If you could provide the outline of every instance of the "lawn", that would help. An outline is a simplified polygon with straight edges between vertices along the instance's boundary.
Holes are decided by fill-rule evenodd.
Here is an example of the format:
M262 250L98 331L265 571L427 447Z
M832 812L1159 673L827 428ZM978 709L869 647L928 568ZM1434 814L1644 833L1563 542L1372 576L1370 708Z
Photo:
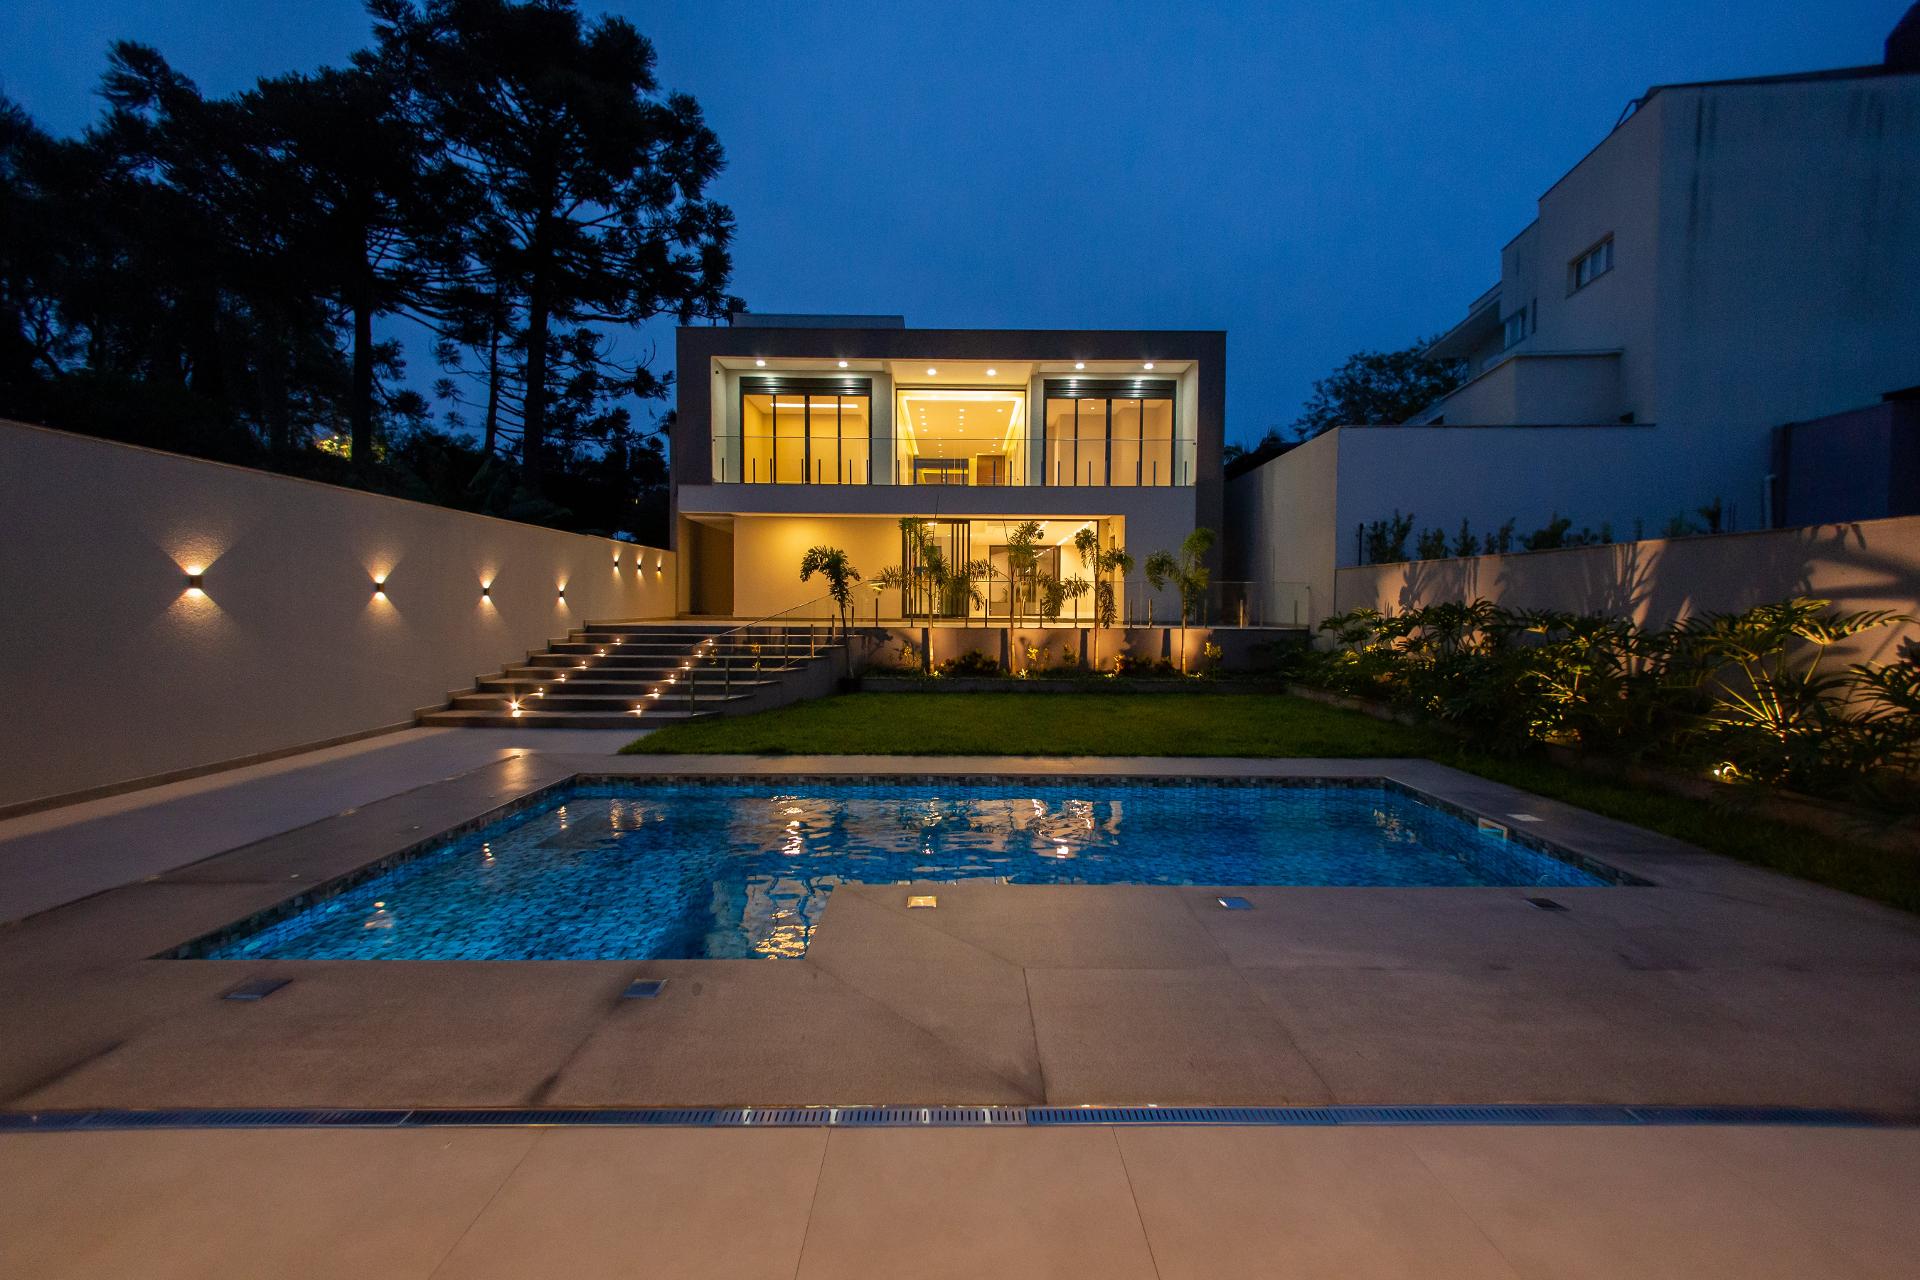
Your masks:
M1729 808L1622 785L1533 758L1501 758L1466 752L1446 736L1279 694L1135 694L1095 693L855 694L808 702L750 716L699 721L665 727L628 746L628 754L1135 755L1251 757L1424 757L1677 838L1732 857L1920 913L1920 862Z

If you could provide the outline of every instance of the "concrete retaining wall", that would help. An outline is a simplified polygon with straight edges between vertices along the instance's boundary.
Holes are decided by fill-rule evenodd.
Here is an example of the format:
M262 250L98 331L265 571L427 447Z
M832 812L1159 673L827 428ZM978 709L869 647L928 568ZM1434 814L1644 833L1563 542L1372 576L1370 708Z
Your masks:
M669 553L7 422L0 422L0 667L9 682L0 727L0 808L294 749L393 726L588 620L664 617L673 614L675 561ZM191 570L202 571L202 591L188 590Z
M1448 600L1488 599L1513 608L1544 608L1630 617L1645 625L1662 626L1692 614L1736 611L1801 595L1829 599L1838 610L1888 609L1920 614L1920 516L1739 534L1649 540L1583 548L1339 569L1334 613L1362 607L1396 610ZM1891 661L1905 640L1920 639L1920 627L1908 624L1867 633L1835 651L1847 661Z

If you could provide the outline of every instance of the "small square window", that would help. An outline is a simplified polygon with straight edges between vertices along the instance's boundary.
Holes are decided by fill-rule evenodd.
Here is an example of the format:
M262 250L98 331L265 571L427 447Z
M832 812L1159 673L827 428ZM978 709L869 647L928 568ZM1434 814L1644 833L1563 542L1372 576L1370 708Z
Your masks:
M1529 307L1523 307L1518 311L1505 319L1504 326L1504 334L1503 349L1511 348L1527 337L1529 330Z
M1613 242L1610 236L1578 257L1569 266L1569 292L1576 292L1610 270L1613 264Z

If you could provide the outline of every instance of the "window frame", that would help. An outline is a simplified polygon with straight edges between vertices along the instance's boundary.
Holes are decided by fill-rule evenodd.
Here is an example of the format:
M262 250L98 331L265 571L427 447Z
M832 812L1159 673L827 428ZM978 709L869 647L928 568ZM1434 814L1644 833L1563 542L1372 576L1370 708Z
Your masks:
M1609 233L1572 258L1568 267L1568 296L1582 291L1612 271L1614 264L1614 235ZM1604 255L1604 266L1589 273L1583 281L1580 269L1600 255Z
M1120 487L1187 487L1178 480L1179 447L1182 442L1179 425L1179 384L1175 378L1051 378L1042 380L1040 413L1036 416L1041 425L1041 452L1043 464L1052 462L1054 444L1067 445L1072 455L1072 474L1067 484L1054 487L1116 487L1112 478L1114 405L1121 400L1139 404L1141 438L1136 441L1135 482ZM1167 480L1157 485L1147 482L1145 470L1145 404L1151 401L1165 401L1169 407L1169 452L1171 469ZM1080 411L1082 401L1101 401L1104 405L1098 443L1101 481L1097 486L1079 481L1081 436ZM1055 440L1051 406L1055 401L1074 401L1073 435ZM1042 485L1054 485L1051 473L1042 475Z
M872 378L832 377L808 377L777 375L749 375L740 377L736 399L736 417L743 461L745 454L745 400L748 395L766 395L770 401L770 474L767 480L749 480L742 470L739 483L789 484L873 484L873 461L871 439L873 416ZM865 475L857 479L816 480L813 473L813 440L814 398L833 396L835 461L844 455L846 415L841 399L864 398L866 402L865 422L868 442ZM804 406L798 439L801 444L800 481L779 481L779 441L777 400L782 396L800 396Z

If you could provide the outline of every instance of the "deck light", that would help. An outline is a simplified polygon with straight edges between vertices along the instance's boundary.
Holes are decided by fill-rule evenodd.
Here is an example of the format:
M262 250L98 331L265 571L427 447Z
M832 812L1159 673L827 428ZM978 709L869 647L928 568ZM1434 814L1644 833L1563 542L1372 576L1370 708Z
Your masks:
M909 895L906 905L908 909L924 909L937 908L937 897L933 895Z

